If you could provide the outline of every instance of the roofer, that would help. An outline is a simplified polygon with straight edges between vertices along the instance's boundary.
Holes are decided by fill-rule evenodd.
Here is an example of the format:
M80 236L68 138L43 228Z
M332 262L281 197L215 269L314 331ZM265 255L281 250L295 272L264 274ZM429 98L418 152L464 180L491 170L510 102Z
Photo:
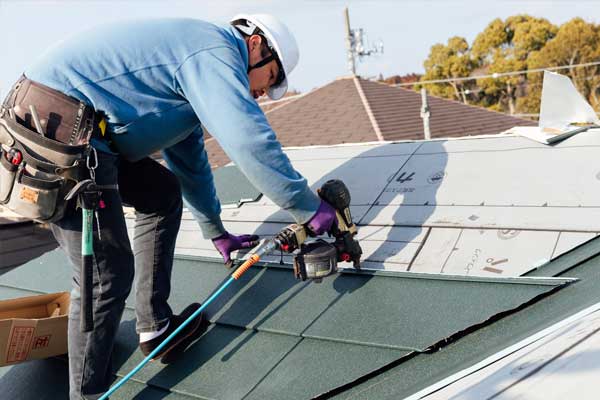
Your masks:
M70 398L95 399L107 390L111 380L111 355L116 333L135 274L136 330L140 336L140 348L146 356L199 307L197 303L190 305L179 315L174 315L168 303L174 249L182 212L182 194L206 238L210 238L228 265L232 251L255 246L258 237L251 235L236 236L227 232L220 218L220 208L205 147L202 126L217 140L228 155L259 190L318 235L330 230L336 212L311 191L306 181L292 166L255 99L266 93L272 99L280 99L288 89L288 76L297 64L299 55L295 39L284 24L271 15L239 15L226 27L192 19L164 19L110 24L78 35L52 48L31 66L13 88L4 105L15 121L50 138L74 145L89 129L94 150L87 160L90 175L103 191L94 224L94 331L82 334L78 326L81 309L80 285L82 213L71 201L59 220L50 220L52 231L74 266L72 300L69 321L69 346ZM157 358L176 355L206 328L198 319L187 326ZM136 208L132 252L121 204ZM169 169L148 157L160 149Z

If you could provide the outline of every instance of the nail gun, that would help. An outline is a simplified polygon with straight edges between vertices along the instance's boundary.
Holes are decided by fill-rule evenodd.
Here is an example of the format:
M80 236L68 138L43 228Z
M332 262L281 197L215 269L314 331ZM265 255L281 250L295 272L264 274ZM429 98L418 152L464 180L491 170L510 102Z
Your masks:
M337 273L337 262L352 262L354 268L360 269L360 259L363 251L355 238L357 231L356 225L353 223L350 211L350 193L345 184L340 180L328 180L317 192L319 196L336 210L337 220L329 233L334 239L333 243L321 239L305 243L311 234L303 225L297 224L288 225L278 233L275 237L264 244L253 256L257 259L261 256L277 249L289 253L296 252L294 256L294 273L297 278L303 281L310 279L317 283L321 282L323 277Z

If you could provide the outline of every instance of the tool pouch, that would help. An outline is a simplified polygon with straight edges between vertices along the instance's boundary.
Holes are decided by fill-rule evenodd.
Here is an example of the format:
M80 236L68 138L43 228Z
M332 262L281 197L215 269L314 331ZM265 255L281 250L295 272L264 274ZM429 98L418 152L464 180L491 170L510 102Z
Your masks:
M44 136L30 129L23 118L14 111L14 101L19 95L18 91L20 80L15 86L0 111L0 204L19 215L31 219L43 222L55 222L63 217L67 206L66 195L80 180L87 178L86 161L90 151L89 141L92 131L92 124L84 128L85 132L76 131L66 139L75 138L76 144L64 143L53 138ZM71 102L71 110L66 110L64 102L61 106L64 114L60 118L69 121L75 121L81 107L79 100L68 98ZM46 110L51 107L43 102L44 96L35 100L41 102L38 108ZM55 101L57 96L45 97L50 102ZM44 91L54 91L45 86ZM57 92L64 97L63 93Z

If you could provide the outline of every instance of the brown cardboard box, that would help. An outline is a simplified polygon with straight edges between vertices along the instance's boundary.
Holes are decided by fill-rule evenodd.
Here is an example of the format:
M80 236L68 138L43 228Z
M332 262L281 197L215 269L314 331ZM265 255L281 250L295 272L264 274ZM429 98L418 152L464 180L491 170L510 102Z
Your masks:
M69 292L62 292L0 301L0 366L11 365L27 360L40 359L67 353L67 334L68 314L70 302Z

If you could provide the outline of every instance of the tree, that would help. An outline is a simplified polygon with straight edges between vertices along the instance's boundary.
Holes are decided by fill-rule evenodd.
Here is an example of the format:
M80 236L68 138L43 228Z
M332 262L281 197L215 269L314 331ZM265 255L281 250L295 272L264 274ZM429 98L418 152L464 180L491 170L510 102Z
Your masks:
M529 68L529 59L531 54L543 48L547 41L556 36L557 28L546 19L533 17L526 15L518 15L507 18L504 22L499 19L493 20L476 38L473 44L471 54L477 66L490 74L525 70ZM491 108L501 111L508 111L513 115L517 110L517 99L519 92L524 93L524 87L526 79L524 75L501 76L497 77L478 79L477 84L484 95L482 103L491 105Z
M419 81L423 75L422 74L410 73L411 74L399 75L394 75L387 78L379 77L378 81L388 84L392 85L397 84L402 84L415 83ZM412 89L413 85L407 85L406 88L408 89Z
M474 66L469 53L469 46L466 39L457 36L449 39L446 45L441 44L437 44L431 47L429 56L424 63L425 73L421 79L422 81L429 80L445 79L469 76L473 70ZM418 91L423 86L432 94L448 98L452 98L467 103L467 98L465 92L472 84L467 81L453 81L448 84L443 83L435 84L416 85L415 87Z
M600 61L600 26L585 22L582 18L575 18L560 26L557 35L538 51L530 55L530 68L540 68L565 65L570 66L592 62ZM578 90L591 104L596 110L600 109L600 65L582 67L572 67L567 70L558 71L568 75L574 83ZM527 101L523 101L526 105L529 112L539 112L539 100L541 93L542 73L531 73L528 77L529 84Z

